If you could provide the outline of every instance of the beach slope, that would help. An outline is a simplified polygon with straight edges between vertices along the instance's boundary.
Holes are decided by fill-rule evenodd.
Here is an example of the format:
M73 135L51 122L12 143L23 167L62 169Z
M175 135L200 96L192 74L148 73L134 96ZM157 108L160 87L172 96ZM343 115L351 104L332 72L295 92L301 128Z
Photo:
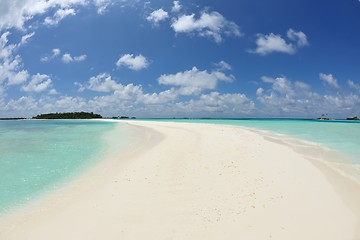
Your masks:
M329 172L312 163L307 156L287 145L276 141L270 141L261 134L235 126L137 121L124 121L120 123L142 131L144 135L140 145L132 147L128 152L114 153L77 180L50 196L45 197L30 206L0 218L0 240L47 239L55 240L150 239L228 239L314 239L318 240L359 239L358 225L359 215L354 206L344 199L339 188L346 188L347 194L354 194L354 200L359 194L359 188L356 184L350 189Z

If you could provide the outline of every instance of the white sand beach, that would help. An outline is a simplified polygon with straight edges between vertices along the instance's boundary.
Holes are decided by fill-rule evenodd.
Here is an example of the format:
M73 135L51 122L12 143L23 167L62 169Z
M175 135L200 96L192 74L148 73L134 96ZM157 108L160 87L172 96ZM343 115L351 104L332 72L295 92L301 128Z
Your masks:
M261 133L234 126L142 121L120 121L144 137L135 145L121 153L114 151L105 156L103 161L70 184L57 191L7 215L0 218L0 240L79 240L192 239L196 240L203 239L231 239L338 240L360 239L359 225L360 209L360 187L358 183L333 170L320 160L326 156L318 153L313 157L310 151L292 147L273 136L273 140ZM116 141L116 131L110 137Z

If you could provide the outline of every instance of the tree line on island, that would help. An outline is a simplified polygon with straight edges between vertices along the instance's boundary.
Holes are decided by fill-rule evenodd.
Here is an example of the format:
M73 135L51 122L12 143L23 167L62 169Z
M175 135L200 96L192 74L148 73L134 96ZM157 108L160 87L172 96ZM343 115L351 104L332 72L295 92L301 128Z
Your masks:
M103 117L99 114L95 114L92 112L67 112L63 113L54 113L40 114L32 118L35 119L96 119L101 118Z

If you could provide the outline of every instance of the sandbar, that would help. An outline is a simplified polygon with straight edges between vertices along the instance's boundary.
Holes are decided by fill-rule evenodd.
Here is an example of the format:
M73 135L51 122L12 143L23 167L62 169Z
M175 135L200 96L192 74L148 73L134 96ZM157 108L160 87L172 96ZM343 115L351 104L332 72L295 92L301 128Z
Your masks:
M360 211L359 206L360 187L357 182L333 170L323 161L324 155L301 151L275 136L269 139L269 135L239 127L222 125L128 120L119 122L143 137L125 151L112 151L104 155L104 160L70 183L59 190L5 216L0 217L0 240L77 240L194 239L242 239L343 240L360 239L359 226ZM116 130L111 137L111 142L117 139Z

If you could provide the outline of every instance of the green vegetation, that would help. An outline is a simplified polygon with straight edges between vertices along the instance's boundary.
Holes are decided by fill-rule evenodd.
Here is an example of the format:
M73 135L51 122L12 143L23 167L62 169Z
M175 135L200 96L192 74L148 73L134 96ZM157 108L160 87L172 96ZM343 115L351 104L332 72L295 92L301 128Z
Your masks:
M137 119L135 117L131 117L131 118L127 116L115 116L111 118L114 119Z
M23 120L27 118L25 118L0 118L0 120Z
M67 113L55 113L41 114L34 117L32 118L35 119L90 119L97 118L101 118L103 117L99 114L94 114L92 111L91 113L85 112L69 112Z

